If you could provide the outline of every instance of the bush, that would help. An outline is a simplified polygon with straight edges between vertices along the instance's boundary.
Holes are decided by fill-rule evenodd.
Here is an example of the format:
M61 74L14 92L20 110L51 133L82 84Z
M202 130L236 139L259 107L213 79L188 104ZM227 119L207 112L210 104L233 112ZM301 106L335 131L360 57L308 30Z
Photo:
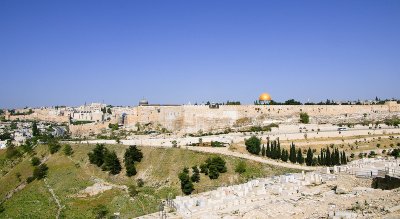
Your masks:
M34 178L39 180L45 177L46 177L48 169L47 165L46 164L42 164L34 168L33 175Z
M191 179L192 182L196 182L196 183L200 181L200 172L197 166L193 166L192 168L193 172L193 176L192 174Z
M252 136L252 137L246 140L245 143L247 151L252 154L259 155L261 150L261 140L255 136Z
M143 179L139 178L138 180L137 178L137 186L139 187L143 187L144 186L144 182Z
M300 113L300 122L304 124L308 124L309 122L309 115L306 113Z
M32 167L33 166L38 166L41 162L39 158L37 157L33 157L31 160Z
M133 176L137 174L137 171L134 164L129 165L125 164L126 168L126 175L129 177Z
M49 150L51 154L53 154L59 151L61 147L61 146L58 142L52 141L48 143Z
M208 158L205 163L200 166L201 172L204 173L209 176L210 179L216 179L219 177L219 173L223 173L227 172L226 163L221 157L217 156L209 158Z
M97 205L92 211L95 216L96 219L99 219L106 218L107 215L109 211L108 210L106 206L102 205Z
M35 180L35 177L31 176L29 177L28 177L26 181L28 184Z
M241 174L245 172L246 172L246 163L244 161L240 161L236 166L235 168L235 172Z
M73 154L73 150L71 146L72 145L66 144L64 147L63 151L66 156L71 156Z
M132 198L138 195L139 193L139 192L136 187L135 185L129 185L128 190L129 194Z
M181 184L181 188L182 192L186 195L188 195L192 193L194 189L194 187L189 175L189 170L186 166L178 176L180 180Z
M0 214L5 211L5 209L3 205L1 203L0 205Z

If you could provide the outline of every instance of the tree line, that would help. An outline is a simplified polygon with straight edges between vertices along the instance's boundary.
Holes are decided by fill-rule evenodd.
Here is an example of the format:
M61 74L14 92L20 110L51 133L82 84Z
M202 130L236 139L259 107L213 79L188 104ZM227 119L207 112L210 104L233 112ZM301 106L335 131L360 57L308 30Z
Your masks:
M94 164L99 167L104 171L109 171L110 174L115 175L120 173L122 169L121 163L115 151L111 151L103 144L96 144L96 147L92 151L88 153L89 161L92 164ZM136 175L137 173L135 165L136 162L141 162L143 157L143 153L134 145L126 149L124 156L124 162L126 170L126 174L128 177Z
M281 160L284 162L289 162L293 163L304 164L304 163L308 166L326 166L343 165L347 164L348 160L345 151L341 151L337 148L333 148L332 151L329 147L320 150L320 154L315 157L314 155L315 151L311 150L311 148L308 148L305 158L301 149L302 148L297 148L293 142L290 146L289 150L282 148L279 139L272 141L270 141L268 137L266 147L263 143L261 147L261 140L255 136L253 136L246 140L245 143L247 151L252 154L264 156L269 158L277 160Z
M180 172L178 176L181 184L181 189L184 194L187 195L191 194L194 190L194 183L196 183L200 182L200 173L202 173L209 177L211 180L218 179L221 173L223 173L227 172L227 170L226 163L224 159L218 156L213 156L215 157L209 157L204 163L200 165L200 171L197 165L193 166L192 169L192 175L190 176L189 168L188 167L184 167L182 171L183 172Z

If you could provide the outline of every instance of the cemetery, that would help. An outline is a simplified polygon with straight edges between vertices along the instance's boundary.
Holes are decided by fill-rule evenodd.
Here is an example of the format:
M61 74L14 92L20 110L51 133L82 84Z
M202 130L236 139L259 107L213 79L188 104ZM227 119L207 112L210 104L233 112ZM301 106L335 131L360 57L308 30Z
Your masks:
M400 203L399 188L392 190L371 189L371 182L373 178L390 176L394 179L400 179L400 162L394 159L372 158L366 158L352 162L347 165L322 168L316 171L282 175L259 179L255 179L243 184L219 188L215 190L190 196L179 196L170 202L170 207L175 208L178 215L184 218L269 218L316 218L320 217L337 218L347 218L372 217L390 214L398 214L397 210Z

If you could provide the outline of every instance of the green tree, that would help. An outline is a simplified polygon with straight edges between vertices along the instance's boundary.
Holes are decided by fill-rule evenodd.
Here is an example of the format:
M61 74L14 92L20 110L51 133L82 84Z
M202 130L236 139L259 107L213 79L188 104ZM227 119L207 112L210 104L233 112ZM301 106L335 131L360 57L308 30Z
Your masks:
M191 177L191 181L194 182L198 183L200 180L200 171L197 166L193 166L192 168L193 174Z
M186 166L181 173L179 173L178 177L179 177L181 184L181 188L182 192L186 195L188 195L192 193L194 189L194 186L192 182L191 181L189 174L189 170Z
M39 180L45 177L46 177L48 169L47 165L46 164L42 164L40 165L35 167L33 172L33 176L34 178Z
M133 164L127 165L129 164L125 164L126 170L126 175L129 177L133 176L137 174L137 171L135 165Z
M102 166L102 170L107 171L114 175L119 174L122 168L119 160L115 152L116 151L109 151L107 149L104 158L104 163Z
M208 175L208 167L207 163L204 163L200 165L200 172L206 174L204 175Z
M61 147L61 146L57 141L53 140L51 141L49 141L48 144L49 151L52 155L53 154L59 151Z
M306 163L307 166L311 166L313 163L313 153L311 149L309 148L307 152Z
M41 162L39 158L37 157L32 157L31 162L32 166L38 166Z
M304 124L308 124L309 122L309 115L306 113L300 113L300 122Z
M304 163L304 158L302 154L300 147L297 152L297 163L302 164Z
M261 146L261 140L255 136L252 136L252 137L246 140L245 143L247 151L251 153L252 154L259 155L261 150L260 144Z
M209 169L209 173L208 175L210 179L218 179L219 177L219 173L217 167L214 165L210 165L208 169Z
M271 150L269 142L267 143L266 156L269 158L271 158Z
M32 135L35 137L40 135L40 133L37 126L37 122L35 122L37 121L33 122L32 129Z
M238 162L235 168L235 172L241 174L245 172L246 172L246 163L242 160Z
M264 143L261 150L262 154L263 158L266 154L265 151Z
M136 175L136 173L135 162L139 162L141 161L143 157L143 153L134 145L133 146L129 146L129 147L125 152L124 157L124 161L127 172L127 176L131 176Z
M105 154L107 149L106 149L104 144L96 144L96 146L93 150L93 151L88 153L89 160L91 164L94 164L100 167L103 165L104 161Z
M71 146L72 145L66 144L64 147L63 151L66 156L71 156L74 152Z
M297 159L296 156L296 152L295 145L293 143L293 141L290 147L290 150L289 159L292 163L296 163Z
M331 166L332 164L331 158L331 154L329 148L327 147L325 155L325 165L327 166Z

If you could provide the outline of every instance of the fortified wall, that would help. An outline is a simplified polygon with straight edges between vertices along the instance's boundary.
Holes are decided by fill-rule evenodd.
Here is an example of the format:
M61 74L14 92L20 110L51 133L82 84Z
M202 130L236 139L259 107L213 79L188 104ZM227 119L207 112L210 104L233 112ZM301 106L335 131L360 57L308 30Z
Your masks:
M44 121L61 123L65 122L69 122L69 119L70 115L66 113L61 113L56 110L42 109L35 109L33 113L32 114L24 115L12 115L8 113L6 113L6 119L11 120L33 120Z
M299 122L299 113L307 113L310 117L310 123L342 123L381 120L394 116L400 116L400 105L395 102L389 102L384 105L222 105L217 108L210 108L209 106L199 105L165 106L140 106L132 108L126 115L125 125L129 126L133 126L138 123L142 125L149 124L158 124L171 131L181 131L189 133L193 133L200 130L205 131L209 131L218 130L240 126L253 125L266 125L275 122L275 123L294 124Z

